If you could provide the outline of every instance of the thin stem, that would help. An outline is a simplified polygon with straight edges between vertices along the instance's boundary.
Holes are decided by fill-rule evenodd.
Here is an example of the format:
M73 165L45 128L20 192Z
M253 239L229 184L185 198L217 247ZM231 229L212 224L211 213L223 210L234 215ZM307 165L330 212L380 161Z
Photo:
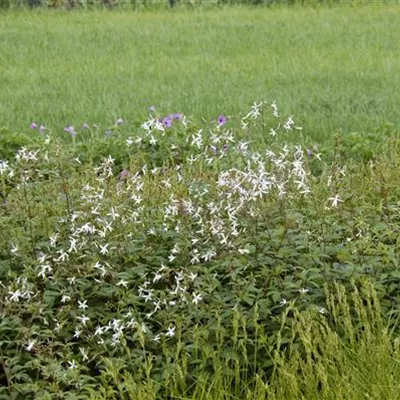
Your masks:
M26 184L25 175L23 178L23 188L24 198L26 202L27 205L28 217L29 230L31 242L32 249L32 253L35 254L35 243L33 231L32 222L32 213L27 191Z

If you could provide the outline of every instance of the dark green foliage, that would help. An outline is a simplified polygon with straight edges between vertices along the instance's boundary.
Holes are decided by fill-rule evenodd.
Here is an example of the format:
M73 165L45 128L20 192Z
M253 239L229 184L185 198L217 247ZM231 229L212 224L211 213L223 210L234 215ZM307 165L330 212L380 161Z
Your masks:
M38 143L38 139L36 133L28 134L11 132L8 128L0 128L0 160L10 160L14 158L16 151L22 147L33 145L34 143Z

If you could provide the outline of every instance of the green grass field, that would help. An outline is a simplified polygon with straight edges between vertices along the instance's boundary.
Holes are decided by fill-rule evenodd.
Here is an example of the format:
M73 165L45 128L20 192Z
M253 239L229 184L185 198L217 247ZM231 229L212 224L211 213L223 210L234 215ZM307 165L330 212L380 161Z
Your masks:
M222 113L233 115L247 109L252 102L261 98L277 101L285 112L294 115L314 139L322 141L339 129L344 131L374 132L385 122L399 123L400 59L398 55L400 39L400 7L394 5L346 6L338 7L259 7L239 7L190 11L183 7L173 10L139 12L123 11L61 12L57 11L15 12L2 14L0 18L0 125L19 131L26 131L31 121L39 121L54 129L70 124L78 125L84 122L109 124L122 115L129 123L138 123L146 117L148 107L153 104L162 112L179 112L211 119Z

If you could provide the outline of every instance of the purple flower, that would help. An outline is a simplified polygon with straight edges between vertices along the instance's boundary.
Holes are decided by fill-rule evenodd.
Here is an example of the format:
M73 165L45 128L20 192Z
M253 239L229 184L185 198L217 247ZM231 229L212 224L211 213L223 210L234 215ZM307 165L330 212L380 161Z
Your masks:
M39 130L40 133L42 134L45 130L46 129L44 125L42 124L41 123Z
M224 144L222 148L222 149L225 153L227 151L229 147L228 144Z
M77 134L74 127L70 125L68 127L64 128L64 130L65 132L70 134L73 138L75 138Z
M124 122L123 118L118 118L116 122L117 127L118 126L124 124Z
M183 118L183 114L181 113L173 113L175 114L171 114L170 117L171 118L174 120L182 120Z
M129 173L130 172L126 169L124 169L120 174L119 179L120 177L120 180L124 179Z
M172 125L172 121L170 117L165 117L163 120L163 124L165 128L170 128Z
M313 155L313 151L312 150L307 148L306 150L308 157L312 157Z
M89 125L87 123L83 123L82 128L83 129L89 129Z
M30 128L34 130L37 129L37 126L35 122L33 122L30 124Z
M218 118L218 126L222 126L226 124L227 122L227 117L223 115L220 115Z

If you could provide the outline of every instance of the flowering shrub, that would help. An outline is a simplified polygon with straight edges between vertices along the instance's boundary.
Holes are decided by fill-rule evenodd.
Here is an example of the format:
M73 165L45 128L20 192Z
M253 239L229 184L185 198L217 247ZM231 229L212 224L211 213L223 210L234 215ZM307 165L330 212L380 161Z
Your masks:
M118 164L111 154L103 157L91 152L87 142L78 143L80 131L71 126L66 127L64 134L70 135L74 146L67 146L43 126L41 145L19 148L13 161L0 161L0 176L2 188L0 270L1 287L0 298L2 320L0 331L4 335L1 378L8 386L19 383L31 394L38 376L56 385L58 390L81 390L83 386L89 387L105 367L109 358L124 360L125 368L133 373L147 365L149 374L159 381L165 379L174 351L185 352L192 377L202 361L199 352L216 351L222 342L228 358L233 334L242 340L251 370L266 374L271 361L269 354L282 333L282 312L290 305L300 309L314 309L325 315L324 284L337 280L359 279L366 274L378 276L381 283L392 282L381 300L397 298L396 275L397 250L393 247L398 221L394 190L389 181L394 179L400 168L393 168L391 177L381 177L379 163L361 174L350 165L345 166L339 152L329 167L323 165L319 154L301 145L284 144L285 135L298 135L301 130L290 117L281 119L277 106L263 101L254 104L250 112L239 120L240 130L230 126L231 117L219 116L211 126L199 128L180 113L162 118L153 108L137 133L124 139L113 134L124 121L120 118L104 140L115 145L120 157ZM377 206L368 198L377 190L372 186L355 199L353 189L365 184L365 179L381 182L382 206ZM367 213L362 198L372 207L382 207L381 213ZM263 131L263 140L251 141L253 130ZM237 318L243 318L247 330L238 332ZM264 350L257 351L257 340L264 340ZM10 363L21 367L11 374ZM81 132L92 129L85 123ZM285 327L290 328L290 318L285 320Z

